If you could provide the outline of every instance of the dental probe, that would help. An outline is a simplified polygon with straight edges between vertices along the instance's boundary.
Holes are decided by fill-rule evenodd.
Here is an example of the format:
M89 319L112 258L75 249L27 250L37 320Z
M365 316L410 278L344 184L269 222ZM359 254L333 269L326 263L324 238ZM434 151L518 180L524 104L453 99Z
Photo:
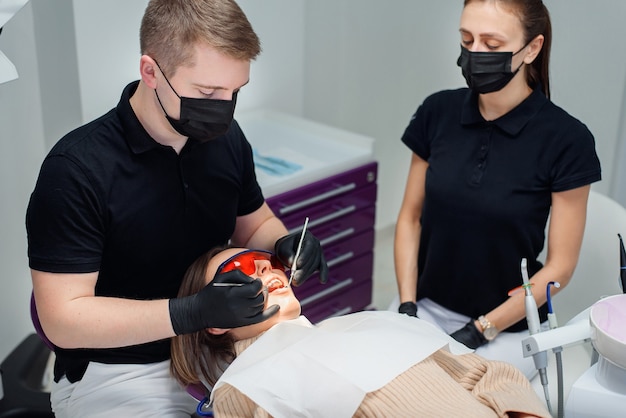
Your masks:
M244 285L244 283L235 283L223 282L219 282L217 283L216 283L211 284L215 287L239 287Z
M291 283L295 274L297 270L297 263L305 234L309 219L310 218L306 217L305 220L300 239L296 252L292 265L292 267L289 280L288 282L288 286L291 286Z

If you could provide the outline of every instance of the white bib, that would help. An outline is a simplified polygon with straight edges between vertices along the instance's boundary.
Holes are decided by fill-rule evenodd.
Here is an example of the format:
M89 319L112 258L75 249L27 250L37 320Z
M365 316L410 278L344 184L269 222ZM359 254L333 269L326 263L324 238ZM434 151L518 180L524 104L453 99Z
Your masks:
M411 367L447 345L451 338L427 322L405 315L387 311L366 311L328 319L313 327L305 317L275 325L236 358L217 382L213 391L225 383L232 385L275 417L352 417L367 393L380 388Z

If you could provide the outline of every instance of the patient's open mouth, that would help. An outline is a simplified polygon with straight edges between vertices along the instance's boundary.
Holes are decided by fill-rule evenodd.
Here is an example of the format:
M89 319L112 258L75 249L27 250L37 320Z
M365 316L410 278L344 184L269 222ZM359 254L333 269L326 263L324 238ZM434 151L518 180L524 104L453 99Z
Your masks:
M277 278L272 278L266 285L268 289L269 294L270 293L278 289L280 289L286 287L284 283L279 279Z

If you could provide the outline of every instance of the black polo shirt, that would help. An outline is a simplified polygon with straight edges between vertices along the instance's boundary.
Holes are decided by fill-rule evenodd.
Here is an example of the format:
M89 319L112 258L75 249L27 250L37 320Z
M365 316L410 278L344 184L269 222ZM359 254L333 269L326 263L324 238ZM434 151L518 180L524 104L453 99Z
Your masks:
M537 258L544 245L544 232L551 205L551 193L573 189L601 180L601 171L593 137L586 126L549 101L537 86L530 96L513 110L493 122L485 121L478 109L477 95L466 88L439 92L427 98L417 110L401 140L415 153L429 163L426 175L426 194L421 220L422 228L418 259L418 299L429 298L454 311L476 318L498 306L508 298L508 291L522 284L520 264L522 258L528 258L530 276L543 267ZM520 321L508 330L527 329L526 321ZM546 306L540 309L542 320L546 318Z
M215 246L227 244L234 230L237 216L249 214L262 206L264 199L255 176L251 148L237 123L233 122L227 134L204 144L190 139L178 155L172 147L160 145L144 130L128 102L138 85L136 81L125 88L118 106L100 118L73 131L59 141L44 160L27 212L28 251L30 268L55 273L82 273L99 272L95 295L137 299L158 299L175 297L186 269L198 256ZM109 363L148 363L169 359L169 340L137 346L103 350L57 350L56 379L67 372L72 381L81 377L88 360Z

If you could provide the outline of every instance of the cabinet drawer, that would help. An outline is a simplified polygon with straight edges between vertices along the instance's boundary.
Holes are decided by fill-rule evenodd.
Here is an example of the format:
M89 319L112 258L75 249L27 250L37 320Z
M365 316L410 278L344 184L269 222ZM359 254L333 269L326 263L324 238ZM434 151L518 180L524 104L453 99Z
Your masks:
M370 305L372 294L372 281L367 281L351 287L347 289L337 296L328 298L302 308L302 313L313 323L319 322L327 318L364 310Z
M350 288L364 282L372 282L373 262L373 251L363 254L363 255L346 260L334 266L329 266L329 274L327 283L322 285L319 281L319 274L315 272L303 285L294 288L294 292L303 305L315 304L317 302L337 294L341 294Z
M375 184L377 175L377 162L371 163L310 184L288 192L271 197L266 198L268 204L275 214L282 219L286 215L291 214L304 209L308 210L308 207L321 203L338 196L348 194L361 187L371 184ZM287 227L290 228L296 226L294 225Z
M290 233L300 231L306 217L309 217L308 229L315 232L317 227L343 218L354 214L362 209L373 206L376 199L376 184L372 184L354 191L348 194L336 197L328 201L309 206L304 210L289 215L279 216Z
M338 268L344 263L349 261L366 253L371 252L374 246L374 229L370 227L371 228L357 235L351 237L323 247L324 255L331 273Z
M367 230L372 228L375 222L375 206L370 206L359 211L352 213L348 216L340 217L314 227L311 231L320 241L323 248L328 248L335 243L355 236ZM301 230L302 224L293 230Z

